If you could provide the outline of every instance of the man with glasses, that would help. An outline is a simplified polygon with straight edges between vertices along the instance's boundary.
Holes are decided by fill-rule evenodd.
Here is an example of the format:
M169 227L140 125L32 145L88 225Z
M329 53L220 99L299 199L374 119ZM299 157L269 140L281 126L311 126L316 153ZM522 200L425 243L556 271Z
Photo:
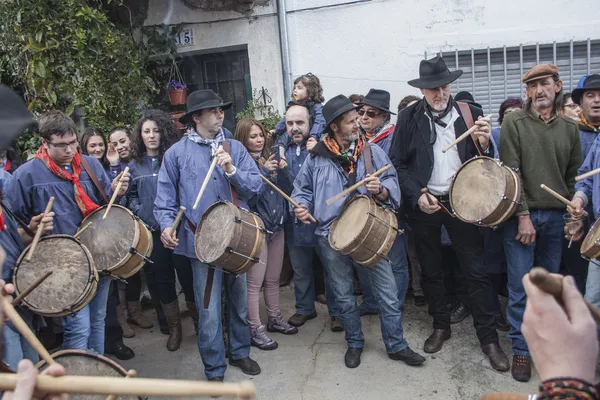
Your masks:
M161 240L165 247L173 249L175 253L189 258L192 266L196 304L199 313L198 346L208 381L223 382L226 369L226 353L221 315L222 300L221 289L225 285L227 310L229 349L229 364L240 368L244 374L256 375L261 372L259 365L249 357L251 343L247 317L247 283L245 274L234 276L200 262L196 256L194 245L195 229L205 211L214 203L220 201L230 201L242 208L248 209L248 201L260 193L263 185L257 165L240 142L225 138L222 127L224 117L223 110L231 107L231 102L224 103L218 95L210 90L199 90L190 94L187 99L187 113L179 119L190 128L189 134L166 151L158 176L157 193L154 205L154 214L162 229ZM193 206L214 157L219 167L215 169L197 208ZM177 240L171 237L171 228L180 206L185 206L185 221L180 224Z
M450 71L440 56L421 62L419 70L420 78L407 82L412 86L420 89L425 98L403 110L399 115L390 152L392 162L397 170L402 195L409 222L413 230L422 270L422 284L429 307L429 313L433 318L433 332L424 342L424 352L437 353L451 336L450 321L451 312L448 306L442 266L441 228L445 226L456 251L467 292L474 323L482 350L489 358L491 366L498 371L507 371L509 367L508 359L499 344L492 302L492 290L484 263L483 239L478 227L461 221L450 214L449 192L453 177L464 162L480 153L488 156L493 154L493 145L490 140L490 121L482 117L482 109L464 103L458 104L450 94L450 84L461 76L462 71ZM471 115L476 128L472 136L452 147L446 152L441 151L468 129L466 119ZM422 193L422 189L426 189L431 193Z
M16 170L6 192L7 198L15 214L24 221L29 221L35 216L43 213L50 198L55 197L53 209L55 214L53 234L74 235L84 218L102 205L104 197L89 174L94 174L106 196L110 197L120 178L123 183L118 194L124 195L128 186L129 176L122 173L111 182L99 161L92 157L80 154L78 150L77 131L74 122L66 115L59 111L51 111L39 117L39 131L42 143L34 158ZM75 314L62 318L64 330L64 348L71 349L94 350L100 354L104 354L104 330L108 291L110 280L104 277L99 283L97 292L90 304Z

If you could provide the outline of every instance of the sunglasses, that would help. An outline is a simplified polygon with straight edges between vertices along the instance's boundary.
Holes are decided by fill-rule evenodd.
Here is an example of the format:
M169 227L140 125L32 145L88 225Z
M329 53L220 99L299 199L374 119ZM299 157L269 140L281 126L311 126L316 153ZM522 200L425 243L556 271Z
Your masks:
M371 110L366 111L363 109L359 109L357 112L359 116L363 117L365 113L370 118L374 118L382 113Z

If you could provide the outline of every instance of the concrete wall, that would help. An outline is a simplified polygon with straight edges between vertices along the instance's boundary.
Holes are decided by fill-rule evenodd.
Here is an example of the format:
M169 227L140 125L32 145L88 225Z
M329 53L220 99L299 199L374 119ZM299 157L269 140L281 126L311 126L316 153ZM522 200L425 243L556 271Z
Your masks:
M392 93L392 104L396 104L405 94L418 94L417 90L408 86L405 82L418 76L418 65L426 50L429 54L456 49L463 50L524 44L547 43L600 38L598 0L573 0L567 3L562 0L499 0L287 0L292 77L309 71L320 77L327 99L338 94L365 93L372 87L386 89ZM190 51L242 44L248 45L253 88L267 87L274 95L274 101L280 110L284 107L277 20L275 4L257 8L253 17L248 19L237 13L209 13L191 10L179 1L151 0L147 24L174 23L194 23L195 47L181 50ZM207 23L206 22L233 19L229 21Z

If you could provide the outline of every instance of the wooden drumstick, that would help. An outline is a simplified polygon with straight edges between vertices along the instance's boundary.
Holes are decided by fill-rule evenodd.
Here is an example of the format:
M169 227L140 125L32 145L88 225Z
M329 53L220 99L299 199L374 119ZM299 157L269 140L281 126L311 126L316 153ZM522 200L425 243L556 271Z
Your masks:
M436 205L435 204L431 198L428 191L428 188L422 188L420 192L422 193L420 194L426 194L426 196L425 196L429 205L432 206Z
M139 378L133 379L124 379L120 377L72 376L53 377L41 375L36 378L36 391L44 393L72 393L94 395L106 395L115 394L119 396L178 397L191 397L222 396L248 398L253 398L256 394L255 386L247 381L236 383L223 383L187 380ZM14 390L19 376L13 373L0 373L0 390Z
M38 226L30 248L26 258L27 261L31 261L34 252L41 237L44 228L44 224L41 220ZM52 195L49 200L49 201L43 215L44 218L51 210L55 199Z
M91 221L84 226L79 229L74 235L75 238L78 238L81 234L82 233L93 224Z
M135 370L131 369L127 372L125 378L132 378L137 376L137 372ZM106 400L116 400L117 395L110 394L112 395L107 396Z
M50 365L56 363L49 353L31 330L20 316L13 306L5 297L0 295L2 306L5 314L19 332L29 343L46 363Z
M578 181L580 181L587 178L597 174L600 173L600 168L599 168L589 171L588 172L578 176L576 176L575 180Z
M478 127L478 126L479 125L475 124L474 125L461 135L457 138L449 145L442 150L443 153L447 152L448 150L465 139L467 137L473 133ZM483 118L491 118L493 114L488 114L488 115Z
M263 180L267 183L275 190L287 201L295 208L300 208L301 206L290 197L286 194L278 187L269 180L262 175L260 175ZM308 217L311 222L316 223L317 223L317 220L309 213Z
M331 198L326 201L326 203L328 206L334 203L356 190L361 186L365 185L368 178L366 178L358 182ZM370 177L381 175L389 169L393 167L390 163L384 167L373 173Z
M180 206L171 230L171 237L176 240L178 226L180 223L186 209L184 206Z
M534 400L538 397L535 395L528 395L516 393L489 393L480 398L480 400Z
M19 305L21 301L35 289L45 280L51 275L54 273L50 270L36 280L26 289L17 296L12 302L13 306Z
M565 205L569 206L574 209L576 208L575 204L550 188L543 184L541 184L540 187L545 190L549 193L554 197L565 204ZM587 217L588 213L584 210L582 215Z
M541 267L533 267L529 273L529 277L532 283L545 292L552 295L562 304L562 284L561 280L553 276L545 269ZM597 307L584 300L587 307L597 324L600 324L600 309Z
M104 214L102 218L102 220L106 219L107 216L112 206L115 201L122 186L123 182L122 180L125 175L129 173L129 167L125 167L125 168L119 180L111 198L108 204Z
M193 210L195 210L199 204L201 198L206 188L217 163L217 159L214 155L210 166L197 197L193 206Z

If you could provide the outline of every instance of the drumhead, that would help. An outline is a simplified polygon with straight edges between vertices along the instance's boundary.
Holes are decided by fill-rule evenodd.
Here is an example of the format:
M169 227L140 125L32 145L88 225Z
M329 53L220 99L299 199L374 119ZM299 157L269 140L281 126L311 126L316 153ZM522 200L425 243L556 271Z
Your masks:
M474 223L484 219L497 209L501 202L506 190L506 176L502 166L496 160L486 157L478 157L466 162L457 173L452 184L450 192L450 199L452 207L455 213L463 220Z
M93 261L91 255L79 241L71 236L65 235L49 235L41 238L31 261L26 261L29 245L18 259L13 279L17 294L26 289L48 270L52 270L54 272L22 301L33 311L42 314L62 314L77 311L72 308L80 304L88 295L96 278Z
M79 239L89 250L92 255L95 264L98 271L108 270L112 270L124 264L132 256L130 252L131 247L135 247L139 239L139 229L137 221L131 211L124 207L117 205L113 205L105 220L102 219L106 209L106 206L100 208L89 215L83 221L81 226L85 226L88 222L92 222L91 226L80 234Z
M366 196L361 195L353 199L345 208L330 230L331 239L330 242L334 249L343 249L352 243L361 232L366 224L368 219L368 213L370 206L371 199Z
M196 255L201 262L208 264L213 264L220 257L221 257L231 242L233 236L236 213L236 207L232 204L228 202L218 202L209 207L204 214L197 229L195 239Z
M54 360L66 368L67 375L84 376L121 377L126 377L126 370L117 363L106 357L81 350L62 350L51 355ZM105 400L107 396L99 395L73 395L69 399L88 400ZM41 361L36 366L41 372L48 366L45 361ZM138 399L138 397L126 397L123 399Z

